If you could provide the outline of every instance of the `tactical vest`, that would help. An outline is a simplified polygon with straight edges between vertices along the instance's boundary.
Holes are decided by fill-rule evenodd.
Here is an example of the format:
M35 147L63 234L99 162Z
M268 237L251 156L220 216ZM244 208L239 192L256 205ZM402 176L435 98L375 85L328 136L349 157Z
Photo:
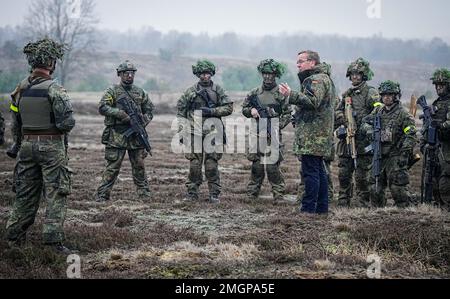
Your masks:
M44 131L47 133L53 133L57 134L60 133L55 124L55 119L48 93L50 87L54 82L51 80L38 81L38 82L30 86L30 84L27 80L22 83L20 89L20 97L18 106L20 115L22 122L22 127L24 131L31 131L35 132Z
M396 108L395 106L392 111L383 110L381 114L381 119L382 151L382 155L390 155L399 153L399 147L403 141L402 134L404 128L399 127L399 122L402 111L401 103L398 103Z
M201 92L204 88L208 94L211 101L212 107L209 108L214 108L218 106L219 106L217 92L217 88L214 84L212 87L209 87L205 88L201 87L197 89L197 93ZM201 95L196 94L198 95L193 99L192 98L191 109L193 111L198 110L203 107L207 107L209 106L206 100L204 100Z

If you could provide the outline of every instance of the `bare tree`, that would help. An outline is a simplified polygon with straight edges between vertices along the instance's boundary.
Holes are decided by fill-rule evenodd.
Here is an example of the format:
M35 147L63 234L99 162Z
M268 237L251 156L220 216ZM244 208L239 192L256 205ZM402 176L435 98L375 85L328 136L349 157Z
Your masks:
M70 74L76 67L83 52L94 50L97 40L95 27L99 21L94 13L95 5L94 0L34 0L29 7L29 13L24 26L25 31L30 39L34 39L38 38L49 37L60 43L65 43L68 47L63 61L58 64L58 77L63 85Z

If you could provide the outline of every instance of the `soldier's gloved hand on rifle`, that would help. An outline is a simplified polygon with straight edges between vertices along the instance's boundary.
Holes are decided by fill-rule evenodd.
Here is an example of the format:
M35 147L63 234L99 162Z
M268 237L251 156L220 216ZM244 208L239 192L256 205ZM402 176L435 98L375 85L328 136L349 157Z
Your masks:
M144 114L143 116L143 120L145 124L145 127L147 127L150 122L150 120L148 116Z
M402 168L408 165L409 158L410 154L410 151L402 151L400 154L398 165L398 166Z
M442 128L442 124L440 120L434 120L436 119L432 120L431 125L433 127L437 129L441 129Z
M211 108L205 107L201 107L202 113L202 117L212 117L213 115L214 110Z
M121 110L120 110L117 116L121 121L125 123L129 123L131 120L129 116L125 111Z
M342 126L339 127L336 132L336 137L340 140L345 140L347 137L347 131L346 127L342 125Z

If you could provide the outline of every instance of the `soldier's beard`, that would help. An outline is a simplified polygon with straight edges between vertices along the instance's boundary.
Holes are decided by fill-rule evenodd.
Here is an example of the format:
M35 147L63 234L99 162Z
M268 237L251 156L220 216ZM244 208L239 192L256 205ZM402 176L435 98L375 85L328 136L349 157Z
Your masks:
M437 93L439 97L443 97L450 96L450 86L448 85L447 84L444 88L438 89L437 88Z
M276 85L277 86L276 80L265 80L267 81L263 81L263 85L264 89L269 90L273 89Z
M211 79L205 80L200 79L199 84L204 87L208 87L212 85L212 83Z
M359 87L365 82L362 80L352 80L352 86L355 88Z
M131 86L134 82L134 80L132 79L128 79L126 80L122 80L122 84L125 86Z

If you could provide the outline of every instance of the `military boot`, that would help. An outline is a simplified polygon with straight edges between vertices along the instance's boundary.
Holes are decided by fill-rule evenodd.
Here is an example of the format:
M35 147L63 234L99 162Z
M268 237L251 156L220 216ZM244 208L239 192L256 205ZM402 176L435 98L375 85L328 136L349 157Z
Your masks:
M109 197L95 193L94 196L94 200L97 202L104 202L109 201Z
M220 202L219 196L217 195L210 195L209 198L209 203L214 204L219 204Z
M193 194L189 193L183 198L183 202L193 202L198 201L198 196L197 194Z
M152 198L152 196L150 190L146 189L139 189L137 190L138 198L141 200L151 200Z
M66 247L61 243L57 243L53 244L45 244L43 245L47 246L58 254L67 255L69 255L72 254L77 252L74 250L72 250Z

